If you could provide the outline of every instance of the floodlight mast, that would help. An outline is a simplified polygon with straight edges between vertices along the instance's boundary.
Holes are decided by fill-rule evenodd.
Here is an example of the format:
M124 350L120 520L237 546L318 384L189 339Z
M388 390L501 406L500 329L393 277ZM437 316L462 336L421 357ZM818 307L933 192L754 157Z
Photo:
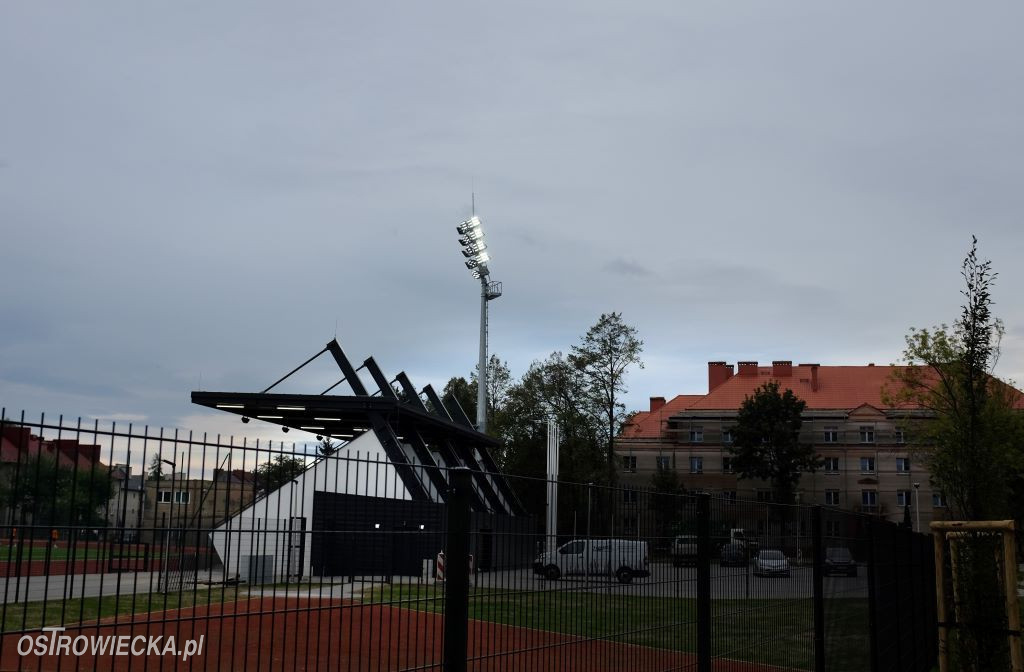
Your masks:
M467 258L465 262L466 267L471 270L473 277L480 280L481 291L480 343L479 348L477 406L477 431L486 432L487 374L488 325L488 302L502 295L501 282L490 282L488 264L490 260L485 242L480 219L474 214L455 229L460 234L459 243L463 247L462 254Z

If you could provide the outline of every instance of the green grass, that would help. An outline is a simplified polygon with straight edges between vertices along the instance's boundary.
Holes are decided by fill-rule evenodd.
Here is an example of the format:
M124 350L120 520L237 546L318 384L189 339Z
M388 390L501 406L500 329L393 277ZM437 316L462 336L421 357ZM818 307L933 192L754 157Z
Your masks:
M94 623L98 620L119 616L137 615L141 617L148 613L194 606L230 602L247 597L247 593L235 587L197 590L165 595L161 593L146 593L32 602L7 603L2 624L2 632L36 630L42 627L76 623Z
M111 557L109 549L93 547L72 549L63 543L54 548L48 549L44 546L26 546L22 548L20 557L22 562L49 559L54 561L96 559L106 559ZM0 546L0 563L14 563L18 561L19 554L17 547ZM128 558L132 557L139 558L145 557L141 551L137 552L127 551L122 553L115 551L115 557L121 557ZM151 559L160 557L159 553L154 552L149 555Z
M489 589L471 589L469 618L503 624L662 649L696 652L697 623L697 604L694 598L652 597L585 591L504 591ZM810 599L723 599L712 601L712 651L717 656L800 669L813 669L813 613ZM442 612L441 588L433 586L397 585L374 588L363 593L363 602L399 603L402 607L429 612ZM866 647L861 628L851 628L850 638L843 638L840 625L830 633L830 658L839 661ZM866 600L843 600L843 608L851 623L866 622Z

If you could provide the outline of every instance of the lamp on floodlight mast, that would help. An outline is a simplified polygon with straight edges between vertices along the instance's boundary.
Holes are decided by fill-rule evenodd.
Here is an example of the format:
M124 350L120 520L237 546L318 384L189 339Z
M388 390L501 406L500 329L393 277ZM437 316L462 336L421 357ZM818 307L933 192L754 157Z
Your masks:
M486 400L488 328L488 303L502 295L502 283L490 281L488 265L490 258L488 253L480 218L476 216L474 203L474 214L456 227L466 266L471 272L473 278L480 281L481 289L480 341L479 350L476 429L481 432L486 432Z

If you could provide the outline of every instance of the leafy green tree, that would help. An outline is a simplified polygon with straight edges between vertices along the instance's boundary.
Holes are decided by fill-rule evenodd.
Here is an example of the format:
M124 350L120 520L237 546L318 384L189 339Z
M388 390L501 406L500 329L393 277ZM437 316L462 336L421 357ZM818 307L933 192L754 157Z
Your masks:
M658 534L663 538L671 537L678 531L685 509L682 495L686 494L686 489L675 468L658 466L651 478L651 507L654 513Z
M625 378L629 367L635 364L640 368L644 366L641 357L644 342L637 337L637 329L625 323L620 313L612 312L601 316L582 338L580 344L573 347L568 361L582 373L583 390L590 400L590 405L601 420L601 439L605 446L609 478L614 478L614 439L617 434L617 429L625 417L625 408L620 399L626 391Z
M1021 415L1015 408L1022 400L1019 392L993 375L1004 330L1003 323L992 315L991 287L996 277L989 261L978 261L976 237L961 269L965 284L961 316L951 329L945 324L929 329L910 329L902 359L908 366L894 369L893 384L885 390L888 404L909 410L903 420L913 444L922 447L916 452L928 468L933 483L947 496L952 514L964 520L1003 519L1012 513L1009 506L1014 482L1022 472Z
M279 454L269 461L258 465L254 471L257 489L261 492L266 493L271 492L283 486L304 472L307 466L305 460L301 458Z
M802 473L816 471L821 465L821 461L810 444L800 444L799 435L805 403L789 389L781 392L777 381L770 381L757 388L752 396L747 396L739 410L734 431L734 444L730 447L734 468L741 478L766 480L771 483L775 502L792 503Z
M560 433L560 480L581 483L606 483L606 474L601 446L597 439L598 425L580 385L581 374L561 353L555 352L545 360L533 363L519 381L510 386L505 404L497 416L494 428L503 446L499 457L503 470L509 474L521 501L543 523L546 498L543 480L546 476L547 421L557 422ZM587 487L562 486L559 491L560 529L571 529L574 512L584 521L590 506L595 520L604 520L603 512L606 508L599 496L588 502Z
M910 329L903 358L907 366L896 369L884 396L890 405L907 410L903 422L922 462L928 467L933 485L946 495L953 517L970 520L990 520L1022 515L1019 507L1024 463L1020 446L1022 442L1021 393L993 375L1005 327L992 313L991 291L996 277L990 262L978 259L976 237L962 264L964 305L952 328L942 325L929 329ZM999 539L990 535L969 535L958 540L955 549L958 621L968 626L953 630L951 648L956 669L983 671L1009 668L1009 654L1005 636L1007 622L1004 612L990 607L1003 601L998 574Z
M68 465L58 465L53 457L43 453L24 458L0 488L0 496L6 505L18 513L16 519L38 526L82 525L87 526L106 526L104 511L114 493L115 484L106 467L78 469Z
M452 377L443 388L442 399L447 398L449 394L456 400L470 419L474 419L476 414L476 384L475 379L471 383L464 377L459 377Z

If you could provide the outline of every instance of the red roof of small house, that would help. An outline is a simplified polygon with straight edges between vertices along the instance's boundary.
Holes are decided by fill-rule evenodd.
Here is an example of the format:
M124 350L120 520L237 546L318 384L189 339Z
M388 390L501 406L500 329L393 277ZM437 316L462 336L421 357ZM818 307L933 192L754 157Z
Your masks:
M665 403L654 411L641 411L636 413L623 426L621 437L626 438L660 438L667 421L671 416L688 408L694 403L704 398L704 395L679 395Z

